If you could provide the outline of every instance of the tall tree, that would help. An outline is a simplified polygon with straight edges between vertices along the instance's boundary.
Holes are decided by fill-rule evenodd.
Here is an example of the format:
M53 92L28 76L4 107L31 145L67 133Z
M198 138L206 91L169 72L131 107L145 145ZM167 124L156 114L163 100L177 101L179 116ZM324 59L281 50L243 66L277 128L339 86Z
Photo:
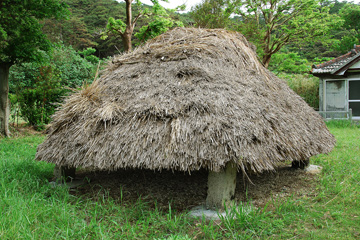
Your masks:
M16 63L31 61L40 61L42 56L39 50L44 50L46 51L51 49L51 44L41 30L42 26L39 22L39 20L52 17L59 18L63 18L67 16L68 12L65 4L58 0L2 0L0 3L0 134L7 136L11 135L8 128L9 114L9 102L8 98L9 86L9 70L12 65Z
M239 30L261 50L262 60L264 66L268 67L272 55L279 51L283 46L292 42L307 41L313 41L324 36L331 27L337 25L341 20L335 15L329 15L329 6L324 6L321 0L241 0L238 6L236 13L240 15L242 19L242 23Z
M120 35L122 39L124 45L124 49L127 53L132 50L132 41L131 41L135 26L140 18L144 16L148 17L150 16L154 16L154 19L147 26L143 26L140 30L139 34L136 34L138 38L144 41L151 37L153 37L162 33L167 30L174 25L175 21L171 19L164 8L160 5L158 0L151 0L153 6L151 10L143 5L140 0L135 0L135 6L138 8L138 13L134 18L133 15L132 4L134 1L132 0L124 0L126 3L126 18L125 22L120 19L115 19L111 17L109 19L106 27L106 31L102 34L102 39L106 39L110 35ZM181 26L183 23L176 22L177 25ZM167 2L167 0L163 0L161 1Z
M192 7L190 14L194 21L196 26L204 28L226 28L230 22L230 17L234 12L236 4L236 0L203 0L201 3Z
M125 2L119 2L115 0L62 0L68 5L71 16L67 19L45 19L44 24L43 31L54 44L54 42L63 43L68 46L71 45L75 50L80 51L89 47L92 47L96 49L96 56L103 57L112 56L119 51L115 48L121 49L121 40L120 36L110 36L104 41L100 39L101 34L104 30L108 21L109 17L125 16ZM141 22L139 20L138 27Z
M348 29L353 29L357 31L359 31L360 29L360 20L359 22L360 16L360 5L355 4L351 3L349 3L345 5L340 9L339 14L344 20L344 28Z
M345 53L351 49L352 49L354 44L359 44L360 42L360 21L359 23L360 15L360 5L355 4L351 3L347 3L340 9L339 13L340 17L344 20L344 23L341 30L337 32L343 33L342 34L341 38L339 41L337 47L336 45L336 49L343 53Z

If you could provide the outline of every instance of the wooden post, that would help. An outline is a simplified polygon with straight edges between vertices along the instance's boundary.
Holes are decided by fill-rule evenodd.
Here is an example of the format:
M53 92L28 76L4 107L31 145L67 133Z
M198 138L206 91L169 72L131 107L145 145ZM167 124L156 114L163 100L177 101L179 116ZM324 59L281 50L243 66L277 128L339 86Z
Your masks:
M63 182L72 181L75 177L76 168L64 166L60 166L56 165L54 169L54 173L55 181L58 182Z
M208 187L206 203L206 207L209 209L222 209L225 203L233 199L235 194L237 169L235 165L231 163L227 163L224 169L219 172L209 172L208 179Z

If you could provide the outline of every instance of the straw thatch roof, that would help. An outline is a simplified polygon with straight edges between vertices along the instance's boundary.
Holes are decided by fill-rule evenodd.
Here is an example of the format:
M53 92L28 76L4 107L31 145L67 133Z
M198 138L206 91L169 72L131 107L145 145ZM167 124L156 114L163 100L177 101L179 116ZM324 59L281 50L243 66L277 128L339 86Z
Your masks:
M273 170L278 162L289 160L303 160L320 153L327 153L332 149L335 142L334 137L329 132L320 116L311 108L282 81L262 66L252 47L241 34L222 30L190 29L177 28L153 39L131 53L115 57L101 77L93 84L68 98L59 110L54 115L47 139L38 148L36 158L63 166L75 167L82 166L109 170L123 168L171 169L189 171L204 168L217 171L228 162L234 162L242 171L251 170L257 172L265 170Z

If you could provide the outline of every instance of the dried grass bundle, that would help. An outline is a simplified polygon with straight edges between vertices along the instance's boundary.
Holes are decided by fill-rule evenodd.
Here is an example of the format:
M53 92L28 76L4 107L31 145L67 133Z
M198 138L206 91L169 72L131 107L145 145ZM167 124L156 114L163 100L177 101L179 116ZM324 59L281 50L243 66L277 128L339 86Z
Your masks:
M240 33L216 30L176 28L148 42L131 53L117 56L99 79L87 88L69 97L59 110L54 115L47 139L38 148L36 158L63 166L79 167L79 166L110 170L124 168L170 169L188 171L204 168L217 171L228 162L233 162L243 171L251 170L257 172L274 169L278 162L289 160L303 160L320 153L327 153L334 147L335 139L329 132L320 116L311 108L282 81L262 66L252 47Z

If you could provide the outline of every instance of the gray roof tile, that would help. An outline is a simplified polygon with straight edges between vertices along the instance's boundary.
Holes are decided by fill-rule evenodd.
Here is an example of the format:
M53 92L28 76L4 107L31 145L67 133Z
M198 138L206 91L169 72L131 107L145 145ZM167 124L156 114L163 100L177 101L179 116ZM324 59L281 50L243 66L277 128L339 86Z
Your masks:
M343 55L331 60L321 64L315 65L313 65L313 67L311 71L312 74L334 74L342 68L346 66L347 64L360 57L360 45L355 45L354 49Z

